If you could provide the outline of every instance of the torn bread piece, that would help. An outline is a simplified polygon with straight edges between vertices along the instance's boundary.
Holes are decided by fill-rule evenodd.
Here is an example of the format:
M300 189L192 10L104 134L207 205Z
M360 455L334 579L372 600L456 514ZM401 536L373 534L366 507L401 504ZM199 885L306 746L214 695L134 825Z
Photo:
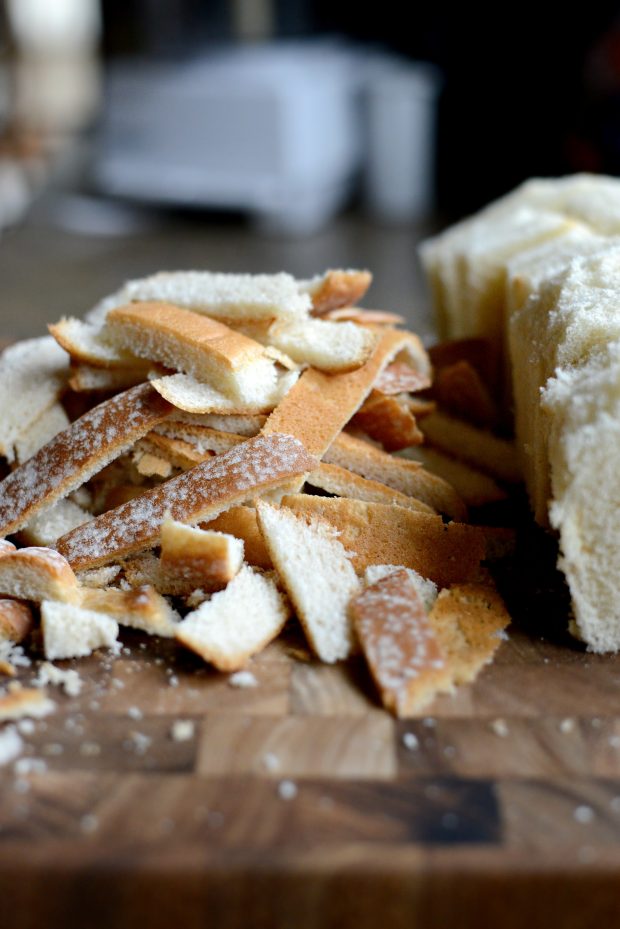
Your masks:
M49 442L54 436L68 427L70 422L64 408L60 402L55 402L36 420L21 432L14 443L15 459L19 465L34 455L38 450Z
M386 367L376 379L374 385L374 390L389 396L404 393L408 393L426 389L431 386L431 378L429 373L422 373L404 362L394 362Z
M9 641L15 643L20 643L29 635L32 630L34 623L32 611L28 605L17 600L0 598L0 641Z
M473 681L483 666L490 662L505 636L504 631L511 621L502 599L490 581L486 583L460 584L441 591L430 613L429 620L445 654L455 683L462 684Z
M320 467L307 476L307 483L313 487L318 488L336 496L357 499L369 502L393 504L431 514L435 512L431 507L419 500L395 490L380 482L364 478L354 472L338 466L321 462Z
M433 395L445 411L482 427L492 428L500 422L499 410L488 389L475 368L465 359L451 365L445 366L437 373L433 390Z
M54 712L57 706L47 695L45 691L39 688L28 688L16 687L0 695L0 723L11 720L16 720L24 718L43 718Z
M161 528L161 564L163 569L170 574L181 578L196 587L208 592L225 587L239 571L243 562L244 552L243 541L231 535L189 526L171 519L164 519Z
M280 593L272 579L245 566L223 591L216 593L178 624L175 635L177 640L222 671L231 672L243 668L251 656L260 651L280 633L290 613L286 600Z
M425 578L413 569L395 565L369 565L364 572L364 580L366 585L371 585L384 578L394 574L400 571L405 571L413 584L427 612L433 607L438 595L438 589L436 584Z
M356 473L369 480L375 480L411 497L417 498L436 511L444 513L454 519L461 520L466 517L466 508L456 491L447 481L427 471L416 463L396 458L382 450L376 448L369 443L346 433L338 436L324 455L325 463L338 465Z
M451 692L452 686L450 670L439 641L434 631L423 603L406 571L402 570L388 575L367 587L351 601L350 610L356 632L374 680L379 690L383 704L400 718L420 711L440 692Z
M306 452L301 442L288 435L275 434L252 438L223 455L214 457L115 509L101 515L87 525L73 531L58 541L57 547L77 569L95 567L153 547L159 540L161 523L166 516L191 524L211 519L230 507L252 499L263 491L281 486L298 476L303 483L305 474L317 467L317 460Z
M268 570L273 569L273 564L258 525L256 509L250 506L235 506L221 514L212 521L202 524L200 528L229 534L243 541L245 559L248 564Z
M106 329L100 325L73 318L63 318L57 323L48 326L49 332L63 349L71 356L72 363L85 364L93 367L107 369L126 368L142 364L134 353L124 348L120 348L108 339Z
M317 315L342 307L350 307L357 303L366 293L372 282L372 274L366 270L335 270L331 269L310 279L297 282L300 290L310 295L312 302L313 313Z
M485 553L484 534L476 527L456 522L444 523L441 517L413 511L402 507L342 498L329 498L300 494L283 496L282 506L292 509L297 516L325 521L339 533L338 538L345 549L351 553L351 561L360 574L371 564L394 564L412 568L441 587L469 580L477 576L481 559Z
M96 611L85 609L78 605L45 600L41 604L41 621L45 657L50 661L89 655L97 648L113 648L118 638L119 629L117 621L112 617Z
M365 402L351 420L351 426L361 429L373 440L378 442L388 451L396 451L409 446L420 444L424 441L424 436L417 424L416 418L409 409L408 397L386 396L374 389Z
M153 387L178 410L193 414L259 414L272 411L298 380L300 373L296 370L276 374L276 379L271 391L254 400L234 398L221 392L211 385L198 381L192 376L180 373L171 375L154 377L151 382Z
M115 619L119 624L142 630L150 634L166 637L173 637L179 617L160 593L150 586L142 586L131 590L85 588L81 590L79 604L82 609L104 614Z
M15 459L14 446L19 437L49 409L59 398L66 385L69 367L67 355L50 336L18 342L5 350L0 357L0 394L2 398L3 408L0 424L0 452L11 464Z
M338 308L320 313L321 318L334 321L350 321L362 325L396 326L406 322L405 318L399 314L378 310L373 310L351 306Z
M120 575L122 568L120 564L111 564L95 569L80 572L76 575L79 585L84 588L92 588L96 589L109 587Z
M309 319L305 320L278 320L269 329L268 337L269 343L285 353L297 363L305 364L329 373L353 370L359 367L367 360L378 340L378 335L372 330L359 326L352 322L333 322L320 319Z
M78 527L92 520L93 516L71 499L60 499L55 503L41 510L33 516L19 533L19 540L29 546L53 547L58 538Z
M347 610L350 598L358 592L360 583L348 555L333 529L322 521L259 501L257 505L258 523L274 565L295 609L311 646L321 660L331 663L348 657L353 648L353 635Z
M103 321L110 309L136 301L164 301L217 319L234 322L248 320L270 320L281 317L307 316L313 305L307 285L312 282L303 282L303 287L288 273L254 275L250 274L218 273L203 271L178 271L174 272L161 272L148 277L127 282L119 291L104 299L86 317L91 322Z
M479 470L433 448L417 445L397 452L400 457L419 462L429 471L448 482L456 491L467 507L476 507L506 499L507 495L506 491L501 487L488 475Z
M217 321L171 304L156 302L131 304L111 310L106 319L106 331L114 344L130 349L141 357L158 362L210 385L225 395L245 403L261 403L274 392L276 384L276 369L273 360L266 356L263 346Z
M493 477L511 483L519 483L522 479L522 473L514 443L464 421L437 411L422 419L420 427L429 444L454 457L461 459Z
M147 586L156 589L161 595L176 597L188 597L196 589L196 585L191 580L167 571L162 565L160 558L152 552L148 551L128 558L123 563L123 582L134 589Z
M76 603L79 598L78 582L73 571L65 558L54 550L42 547L21 548L0 558L0 595L8 596L30 601L55 600L67 603Z
M144 384L113 397L91 410L58 435L0 483L0 535L10 534L22 528L39 512L72 492L122 453L168 415L171 408L150 385Z

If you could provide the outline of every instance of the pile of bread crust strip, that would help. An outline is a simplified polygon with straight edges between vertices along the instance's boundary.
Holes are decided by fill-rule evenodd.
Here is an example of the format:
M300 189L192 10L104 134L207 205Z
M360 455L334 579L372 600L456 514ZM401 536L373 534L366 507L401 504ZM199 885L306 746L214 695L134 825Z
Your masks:
M597 653L620 650L620 534L618 529L620 424L620 179L584 174L555 179L534 179L423 245L422 258L430 279L442 336L485 339L488 358L508 411L514 415L517 452L536 521L558 533L560 552L558 565L566 578L572 601L571 631Z
M64 319L50 326L51 336L11 346L0 359L0 380L7 403L0 421L0 446L7 472L0 489L0 637L18 644L39 629L46 660L80 657L100 648L115 649L120 625L171 638L221 671L240 670L296 616L316 658L329 664L362 652L385 707L402 716L418 712L437 694L472 680L495 653L509 618L484 563L506 543L506 534L467 523L467 507L501 500L513 475L508 448L481 428L495 415L489 389L473 363L466 343L437 365L444 407L469 396L470 426L439 410L432 394L433 366L417 335L398 328L399 316L356 306L371 282L367 271L332 271L301 282L287 274L250 276L191 272L161 274L128 284L82 319ZM464 428L467 454L458 454Z

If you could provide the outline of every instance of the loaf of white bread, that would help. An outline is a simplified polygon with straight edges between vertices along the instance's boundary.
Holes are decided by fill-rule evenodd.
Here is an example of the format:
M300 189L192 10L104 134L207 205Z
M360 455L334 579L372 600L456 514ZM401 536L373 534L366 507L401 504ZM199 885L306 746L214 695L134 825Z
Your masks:
M617 517L620 504L620 188L620 180L592 175L579 175L553 180L532 180L481 212L423 244L421 254L434 297L442 337L480 336L489 339L499 384L507 384L505 398L514 413L515 430L524 478L537 522L558 531L560 550L559 564L570 590L574 620L570 628L596 653L620 650L620 530Z

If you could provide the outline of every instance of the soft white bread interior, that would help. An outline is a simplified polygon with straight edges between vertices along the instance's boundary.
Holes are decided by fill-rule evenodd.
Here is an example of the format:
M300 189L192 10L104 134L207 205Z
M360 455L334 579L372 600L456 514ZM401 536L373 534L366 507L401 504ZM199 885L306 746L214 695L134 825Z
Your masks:
M177 640L222 671L234 671L242 668L253 654L259 651L278 635L291 612L286 601L271 578L245 565L225 589L216 593L177 625L175 633Z
M335 322L319 319L307 320L280 320L274 323L269 330L268 337L269 343L285 353L296 362L308 364L323 371L331 372L351 370L366 362L377 340L377 335L372 331L353 322Z
M72 604L44 600L41 604L41 622L45 655L48 660L52 660L86 656L96 649L101 647L112 648L117 641L119 629L118 624L113 617Z

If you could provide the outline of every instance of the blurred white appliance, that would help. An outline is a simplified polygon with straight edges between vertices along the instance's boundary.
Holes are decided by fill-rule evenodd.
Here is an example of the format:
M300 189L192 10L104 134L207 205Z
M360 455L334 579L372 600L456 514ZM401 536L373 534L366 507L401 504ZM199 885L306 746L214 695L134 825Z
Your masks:
M278 232L309 233L321 227L346 201L362 161L360 94L364 81L363 55L332 41L274 43L212 51L194 62L169 64L138 61L111 66L100 141L95 167L95 180L104 192L142 201L248 211L262 228Z

